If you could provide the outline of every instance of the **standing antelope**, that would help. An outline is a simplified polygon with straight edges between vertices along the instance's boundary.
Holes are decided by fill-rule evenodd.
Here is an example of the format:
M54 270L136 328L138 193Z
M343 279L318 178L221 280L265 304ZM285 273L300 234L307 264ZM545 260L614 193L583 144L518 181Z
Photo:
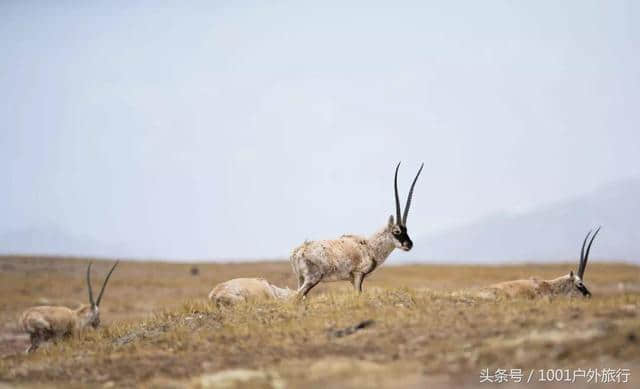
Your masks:
M28 353L36 350L41 342L71 334L88 327L96 328L100 325L99 310L99 306L108 281L112 273L119 262L118 260L110 270L107 275L98 296L97 301L94 302L90 277L91 269L91 263L89 263L87 270L87 280L89 299L90 305L83 305L74 310L61 306L39 306L30 308L24 311L20 319L20 325L30 336L31 345L27 348L26 352Z
M591 293L584 284L583 279L591 247L593 242L601 227L599 227L594 231L590 230L584 239L581 250L579 266L576 274L571 270L569 274L550 280L540 280L533 278L526 280L516 280L503 282L491 285L480 291L479 296L493 298L501 294L510 297L523 297L534 298L544 296L557 296L561 295L590 297ZM587 246L587 239L589 242Z
M310 290L320 282L350 280L357 292L362 292L362 285L364 278L382 264L395 248L399 248L405 251L411 250L413 243L407 233L406 222L412 198L414 187L424 165L422 164L411 185L406 202L403 214L401 219L400 204L397 183L397 177L400 163L395 168L394 186L396 217L390 216L387 225L379 231L368 238L352 235L345 235L333 240L308 241L293 250L290 259L291 264L298 281L297 298L304 298Z
M285 299L293 295L294 291L288 288L281 288L274 285L262 278L235 278L219 284L214 287L208 295L209 299L218 304L225 304L229 305L245 301L250 298L279 299Z

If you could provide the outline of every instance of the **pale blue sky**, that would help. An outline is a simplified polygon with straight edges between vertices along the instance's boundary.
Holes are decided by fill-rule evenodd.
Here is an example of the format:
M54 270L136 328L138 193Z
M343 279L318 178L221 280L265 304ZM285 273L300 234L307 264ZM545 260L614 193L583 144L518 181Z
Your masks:
M68 248L69 253L184 259L282 257L305 239L326 238L346 233L369 234L382 226L393 211L392 177L395 163L402 159L401 192L405 192L420 162L426 163L414 200L408 231L415 237L446 230L498 212L519 212L588 192L603 184L640 175L640 4L632 1L542 1L392 2L307 2L141 2L135 6L125 2L3 1L0 12L0 233L53 228L109 246L87 253Z

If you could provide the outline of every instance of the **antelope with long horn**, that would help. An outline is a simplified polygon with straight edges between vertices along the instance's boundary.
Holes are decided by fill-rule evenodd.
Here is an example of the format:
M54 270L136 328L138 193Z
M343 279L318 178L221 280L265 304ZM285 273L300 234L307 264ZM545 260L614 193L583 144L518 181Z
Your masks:
M69 335L86 328L96 328L100 325L99 310L99 306L106 286L112 273L119 262L118 260L109 271L104 281L97 299L94 301L90 277L91 271L91 263L89 263L86 276L88 289L89 301L90 305L83 305L74 310L61 306L39 306L30 308L24 311L20 318L20 325L24 331L28 333L30 337L31 344L26 351L28 353L36 350L41 342Z
M401 213L397 182L398 171L400 163L395 168L394 187L396 216L390 216L387 224L380 230L368 238L354 235L345 235L333 240L308 241L293 250L290 261L298 282L297 298L304 298L314 286L321 282L349 280L357 292L362 292L362 284L366 276L372 272L383 263L396 247L406 251L412 250L413 244L407 232L407 219L415 185L424 165L421 165L411 185L403 212Z
M211 291L208 296L210 300L217 304L231 305L239 302L243 302L249 299L269 299L284 300L294 295L295 291L288 288L281 288L268 282L268 281L262 278L236 278L216 285Z
M579 266L576 273L572 270L566 275L550 280L540 280L533 278L526 280L516 280L503 282L491 285L480 291L479 296L492 298L502 295L509 297L516 297L535 298L545 296L557 296L590 297L591 293L584 283L584 275L586 268L591 247L601 227L594 230L590 230L584 238L580 254Z

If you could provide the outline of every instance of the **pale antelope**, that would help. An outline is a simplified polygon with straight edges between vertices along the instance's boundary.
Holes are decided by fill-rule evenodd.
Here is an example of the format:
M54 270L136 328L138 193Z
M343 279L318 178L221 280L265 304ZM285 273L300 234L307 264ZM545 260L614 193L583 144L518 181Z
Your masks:
M364 278L382 264L396 247L406 251L411 250L413 244L407 232L406 222L415 185L424 165L422 164L415 177L410 188L403 213L401 218L400 203L397 182L398 171L400 163L395 168L394 185L396 217L390 216L387 225L379 231L368 238L352 235L345 235L333 240L308 241L293 250L290 261L298 282L297 296L301 298L306 296L309 291L320 282L349 280L357 291L361 292Z
M236 278L216 285L208 295L209 299L218 304L226 304L228 305L246 301L248 299L254 298L259 299L285 299L291 296L296 292L288 288L281 288L274 285L262 278Z
M509 281L498 283L485 288L479 292L479 296L492 298L502 295L508 297L518 297L533 298L545 296L577 296L590 297L591 293L584 284L584 276L591 247L593 242L601 227L599 227L594 231L589 231L583 242L580 255L579 267L576 273L572 270L566 275L550 280L539 280L535 278Z
M83 305L74 310L61 306L39 306L30 308L24 311L20 319L20 325L24 331L28 333L30 337L31 344L26 351L31 352L36 350L41 342L60 337L72 334L85 328L96 328L100 325L99 310L99 306L108 281L111 275L118 263L118 260L109 271L104 281L96 302L94 301L90 277L91 269L91 262L88 266L86 275L90 305Z

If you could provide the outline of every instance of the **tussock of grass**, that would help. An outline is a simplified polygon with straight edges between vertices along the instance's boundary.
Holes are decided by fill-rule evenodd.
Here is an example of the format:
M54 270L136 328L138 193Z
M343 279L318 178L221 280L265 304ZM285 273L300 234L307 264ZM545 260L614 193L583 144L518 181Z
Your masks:
M637 366L640 361L640 292L595 293L608 287L605 278L600 283L595 285L593 299L482 300L453 288L402 287L368 284L362 296L339 284L314 291L304 302L255 300L233 306L217 306L206 300L206 287L200 298L188 297L142 316L112 320L99 330L85 332L43 348L33 355L13 354L0 359L0 381L31 384L49 382L79 386L113 382L119 387L166 378L185 383L202 374L237 368L267 370L294 386L335 384L360 386L368 382L396 386L403 380L423 386L436 375L451 381L476 382L481 368L568 368ZM338 337L330 335L337 330L366 320L375 320L375 325ZM404 284L398 269L394 268L397 286ZM154 299L153 295L140 289L141 299ZM115 292L104 301L115 303L119 295ZM354 377L353 370L367 373Z
M150 377L158 366L168 376L184 378L225 368L245 367L258 368L301 357L354 356L378 363L391 363L397 360L418 360L428 372L454 372L471 367L508 365L512 367L544 366L548 359L549 347L558 355L553 364L568 366L589 356L597 357L600 350L617 350L615 354L638 360L639 352L626 346L628 339L619 335L639 330L640 322L637 315L640 295L629 295L595 298L590 301L563 299L490 302L455 298L453 293L399 289L375 289L360 296L353 293L331 293L315 296L301 303L274 301L254 301L229 307L218 307L203 300L188 300L177 310L163 310L138 323L116 323L97 331L89 331L45 348L36 355L16 356L3 360L0 373L4 379L21 380L28 378L78 380L78 370L88 369L90 381L121 380L130 383ZM340 339L329 336L329 330L349 326L368 319L376 320L376 325ZM127 375L113 376L114 371L126 371ZM297 374L284 370L284 376Z

